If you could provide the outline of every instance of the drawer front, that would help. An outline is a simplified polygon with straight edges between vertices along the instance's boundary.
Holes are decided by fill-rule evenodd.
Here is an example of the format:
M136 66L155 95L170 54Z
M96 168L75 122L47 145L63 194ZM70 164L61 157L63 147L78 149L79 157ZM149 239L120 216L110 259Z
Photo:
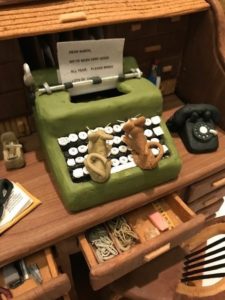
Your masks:
M200 210L210 206L211 205L212 205L218 201L225 196L225 186L223 187L218 189L190 203L189 206L193 211L197 213Z
M185 32L187 30L188 26L188 22L189 16L185 15L187 16L177 16L170 18L161 19L158 23L157 30L158 33L167 33L172 32L181 31Z
M212 204L198 211L199 214L203 214L207 217L205 218L214 217L215 217L216 212L219 210L222 205L224 201L222 198Z
M173 57L170 57L164 58L160 60L161 76L161 80L163 81L173 79L175 80L179 71L180 66L181 56L177 56ZM149 77L151 72L151 66L154 62L154 59L150 60L149 59L146 61L142 61L139 63L139 67L144 74L145 77Z
M204 179L198 182L193 184L189 187L187 195L185 201L186 199L186 202L190 203L195 200L215 190L220 188L225 187L225 170L219 172Z
M93 289L97 290L110 283L158 256L181 243L192 235L203 226L205 218L203 215L196 216L177 195L171 195L155 203L154 206L151 204L124 215L123 216L134 232L138 235L139 241L128 250L123 252L122 251L116 256L103 262L98 263L93 249L87 238L88 234L83 234L79 236L80 247L84 255L90 270L90 279ZM154 212L156 208L165 217L168 222L170 229L160 233L155 234L155 229L148 217L148 215ZM154 237L151 237L154 231Z
M26 300L33 299L31 300L57 299L62 296L66 295L70 288L70 283L68 278L66 274L59 274L58 270L53 257L51 250L49 248L45 250L34 254L28 257L24 258L26 265L37 264L42 277L43 282L40 284L36 283L34 279L31 277L23 282L22 284L15 288L10 290L15 300ZM0 285L4 287L4 281L3 276L1 271L0 276Z
M179 31L183 31L184 35L188 27L188 16L176 16L176 17L160 19L161 20L153 20L134 22L122 23L118 25L113 25L106 27L106 37L119 37L131 40L135 40L144 37L150 37L154 35L158 35L158 34L175 32Z
M139 64L142 61L149 61L149 63L154 60L164 58L177 56L181 55L185 39L185 38L182 32L176 32L174 33L170 33L153 36L149 39L144 38L140 38L134 41L132 40L128 40L125 42L124 53L125 56L134 56L137 60Z
M127 23L123 23L119 25L115 25L115 31L116 37L119 37L124 38L127 40L136 40L137 38L146 37L157 34L157 20L150 20L152 21L137 22Z

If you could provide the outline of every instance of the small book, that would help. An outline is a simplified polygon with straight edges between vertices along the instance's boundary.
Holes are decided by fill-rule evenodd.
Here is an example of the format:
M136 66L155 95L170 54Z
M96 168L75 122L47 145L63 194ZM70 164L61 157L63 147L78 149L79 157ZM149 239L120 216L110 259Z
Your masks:
M39 205L42 204L40 200L36 198L31 194L23 187L18 183L13 183L13 189L10 196L4 204L4 208L2 216L0 219L0 234L2 233L13 225Z

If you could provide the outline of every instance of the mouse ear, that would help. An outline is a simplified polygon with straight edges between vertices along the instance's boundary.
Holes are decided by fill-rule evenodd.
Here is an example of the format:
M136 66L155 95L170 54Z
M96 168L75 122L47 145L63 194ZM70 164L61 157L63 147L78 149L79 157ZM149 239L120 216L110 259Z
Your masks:
M135 125L134 121L131 119L129 119L123 126L123 130L126 132L131 130Z

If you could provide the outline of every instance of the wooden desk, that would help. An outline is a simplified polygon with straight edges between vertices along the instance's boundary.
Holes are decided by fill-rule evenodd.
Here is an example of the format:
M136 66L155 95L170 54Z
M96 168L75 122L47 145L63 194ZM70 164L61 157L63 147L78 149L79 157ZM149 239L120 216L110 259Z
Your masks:
M97 224L134 209L161 197L184 188L199 180L225 169L225 136L223 131L219 129L219 147L218 151L210 154L195 155L188 153L181 142L179 137L175 137L174 140L183 162L181 173L177 179L143 192L121 199L75 214L71 214L66 211L61 202L49 175L46 170L44 161L38 161L36 152L32 152L26 153L25 159L27 164L25 168L12 171L6 171L2 160L0 163L0 176L21 183L25 188L42 201L42 204L31 213L2 235L0 239L0 266L4 265L21 257L26 256L38 250L43 249L50 245L54 245L67 239ZM174 96L170 96L165 100L164 119L166 120L182 103Z

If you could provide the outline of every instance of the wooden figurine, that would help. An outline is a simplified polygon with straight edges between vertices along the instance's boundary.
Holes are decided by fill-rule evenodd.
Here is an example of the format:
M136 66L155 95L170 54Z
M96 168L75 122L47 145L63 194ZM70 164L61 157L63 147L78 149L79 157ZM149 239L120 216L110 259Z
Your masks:
M1 135L1 141L3 148L3 156L5 164L7 170L20 168L24 166L25 162L23 153L22 146L18 141L14 132L8 131L10 132L6 132Z
M95 181L101 183L106 181L109 179L111 168L111 161L107 159L107 157L109 153L111 147L105 143L108 140L112 140L113 136L105 133L103 130L98 130L96 131L92 131L88 136L89 141L88 146L88 155L84 162L85 165L93 181Z
M156 167L159 161L162 157L164 152L162 146L159 142L147 141L146 136L145 138L144 131L145 117L142 116L136 119L130 119L124 124L123 129L125 132L125 136L123 140L132 151L133 158L135 162L140 168L145 169L152 169ZM159 153L157 157L155 157L150 149L152 147L156 147L159 149Z

